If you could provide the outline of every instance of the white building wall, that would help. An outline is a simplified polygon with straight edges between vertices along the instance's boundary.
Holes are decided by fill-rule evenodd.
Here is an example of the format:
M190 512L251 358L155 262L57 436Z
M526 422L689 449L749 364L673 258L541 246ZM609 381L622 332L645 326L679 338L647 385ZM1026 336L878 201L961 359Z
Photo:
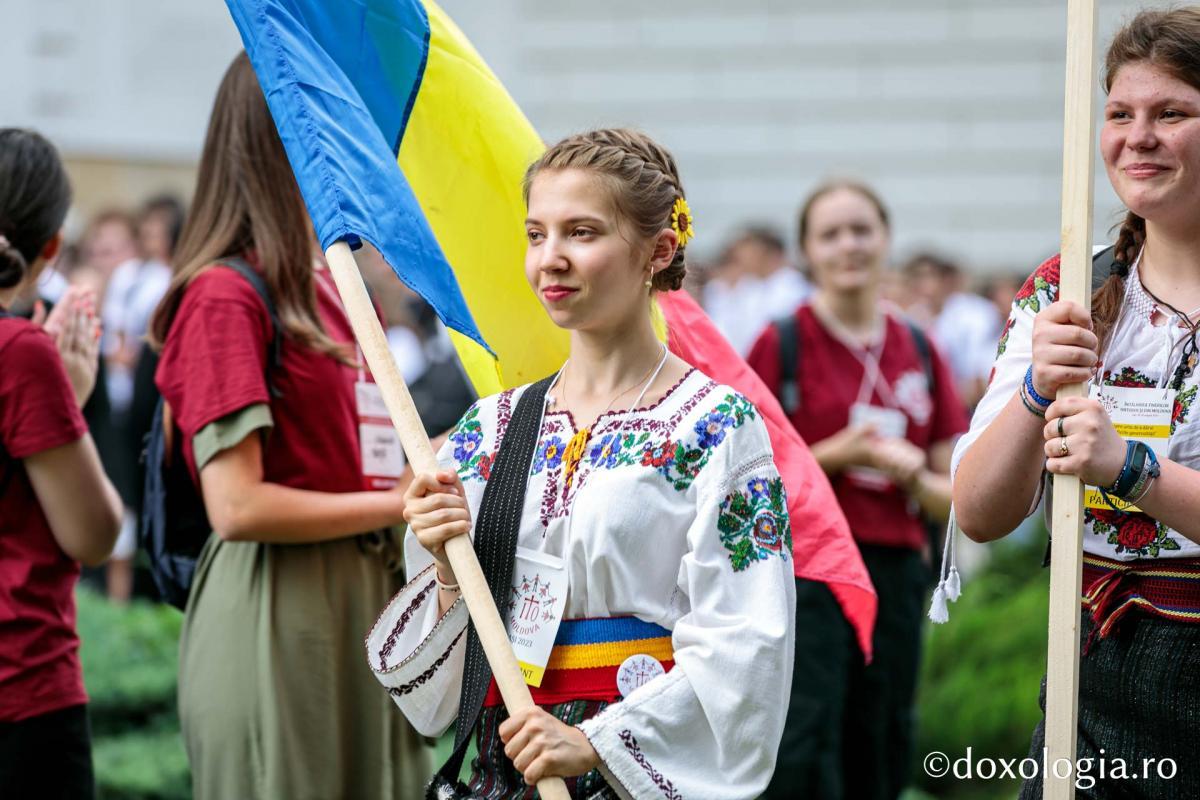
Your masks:
M444 8L455 18L547 140L597 125L636 125L662 140L677 155L699 224L699 253L712 253L735 227L749 221L771 221L790 235L801 196L826 175L856 176L875 185L893 210L897 254L925 244L965 258L976 269L1028 267L1057 247L1066 4L1060 0L1014 0L1002 5L975 0L848 0L838 3L803 0L690 0L684 3L637 0L444 0ZM220 0L0 0L6 38L6 77L0 84L0 124L32 125L49 134L69 156L194 162L218 80L240 42ZM1119 207L1097 165L1096 236L1104 236ZM1103 40L1136 5L1124 0L1100 0Z

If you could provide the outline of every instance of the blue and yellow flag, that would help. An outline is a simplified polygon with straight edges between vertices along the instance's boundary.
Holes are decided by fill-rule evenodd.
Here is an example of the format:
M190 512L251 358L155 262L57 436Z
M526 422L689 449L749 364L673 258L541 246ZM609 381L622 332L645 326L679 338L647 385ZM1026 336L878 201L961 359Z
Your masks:
M524 170L545 148L536 132L462 33L432 0L227 0L283 141L324 250L339 240L372 242L402 280L431 304L448 327L475 388L482 396L546 376L560 366L567 353L567 335L551 323L523 275L525 209L520 185Z

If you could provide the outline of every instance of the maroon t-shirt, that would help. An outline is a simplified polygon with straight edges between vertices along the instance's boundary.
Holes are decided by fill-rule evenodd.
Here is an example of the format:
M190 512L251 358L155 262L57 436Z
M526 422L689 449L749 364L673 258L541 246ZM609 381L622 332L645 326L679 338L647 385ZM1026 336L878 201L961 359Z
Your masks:
M192 437L207 425L231 413L254 404L269 403L275 425L263 450L264 480L296 488L328 492L349 492L363 490L355 390L357 369L284 337L282 366L271 370L270 379L279 396L269 394L266 373L271 326L266 306L249 282L228 267L216 266L201 273L188 287L167 336L155 380L183 436L184 456L196 480ZM334 341L351 344L346 353L357 359L352 332L327 270L316 273L318 310L325 331Z
M890 399L907 418L906 439L923 449L967 431L967 415L956 393L951 372L931 342L930 354L935 386L931 397L924 365L911 331L905 323L888 315L879 365L886 387L876 385L868 402L887 407ZM822 325L807 303L796 310L799 363L797 374L802 406L790 418L803 439L811 446L844 429L849 424L851 407L857 402L865 371L858 357ZM927 535L915 503L899 487L871 488L843 473L830 480L856 541L919 550L925 546ZM763 330L746 360L777 395L781 378L778 330L772 325Z
M23 458L79 440L88 431L53 340L38 327L20 318L0 318L0 438L4 451L0 458L0 559L0 722L18 721L87 702L79 659L74 589L81 567L58 546L25 470Z

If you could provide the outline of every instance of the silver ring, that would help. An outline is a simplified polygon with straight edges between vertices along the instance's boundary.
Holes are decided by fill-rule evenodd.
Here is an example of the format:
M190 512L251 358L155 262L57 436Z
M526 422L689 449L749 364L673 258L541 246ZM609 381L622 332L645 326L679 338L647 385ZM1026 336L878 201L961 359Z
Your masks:
M1061 457L1065 457L1069 455L1069 451L1066 437L1062 436L1059 451Z
M1065 438L1066 435L1064 431L1064 417L1059 417L1057 420L1057 433L1060 438Z

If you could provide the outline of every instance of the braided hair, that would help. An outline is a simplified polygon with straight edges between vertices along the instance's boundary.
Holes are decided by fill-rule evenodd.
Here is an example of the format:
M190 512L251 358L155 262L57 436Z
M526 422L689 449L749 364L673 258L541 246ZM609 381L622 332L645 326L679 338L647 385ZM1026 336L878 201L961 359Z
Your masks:
M671 214L677 200L684 197L684 191L673 156L663 147L641 132L623 128L594 130L570 136L551 147L527 169L523 184L524 200L528 204L532 181L542 170L584 169L598 174L610 187L613 200L620 216L634 225L638 232L649 239L671 225ZM652 275L652 289L659 291L672 291L681 288L686 273L685 247L681 242L670 265Z

